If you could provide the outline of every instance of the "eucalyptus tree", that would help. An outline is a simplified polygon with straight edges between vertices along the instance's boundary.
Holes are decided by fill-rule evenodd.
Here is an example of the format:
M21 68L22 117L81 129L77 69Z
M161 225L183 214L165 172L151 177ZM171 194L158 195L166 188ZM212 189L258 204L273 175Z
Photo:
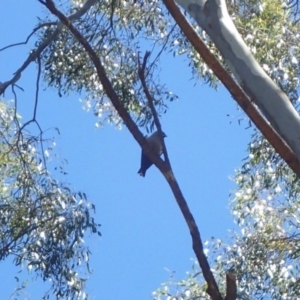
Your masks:
M12 78L1 84L0 89L1 94L10 86L14 86L30 63L36 62L38 66L38 77L42 74L44 81L50 86L56 88L60 96L75 92L82 92L87 109L92 109L101 124L108 122L120 126L125 124L144 151L164 175L186 220L192 237L194 250L206 282L203 287L212 299L223 299L223 292L227 299L236 299L235 275L239 278L239 293L250 297L254 290L247 289L251 275L245 266L254 253L259 254L262 248L269 253L275 253L271 264L277 266L277 258L284 253L265 246L278 242L288 252L284 242L290 240L283 234L292 234L287 225L296 224L292 208L296 209L298 178L289 168L300 176L299 117L296 107L299 69L298 24L292 17L293 10L282 0L232 1L228 4L229 16L225 0L176 1L194 18L188 22L184 14L172 0L155 1L113 1L80 0L67 2L47 0L38 0L50 12L39 18L39 22L33 31L37 38L35 47ZM220 79L260 131L254 129L253 138L249 145L250 156L241 170L237 171L236 180L240 187L234 202L233 211L239 223L248 224L242 236L236 235L231 246L216 259L220 276L211 272L197 227L171 167L166 148L162 139L164 160L160 159L152 150L139 130L138 126L150 129L156 126L160 133L162 129L159 120L175 96L157 80L162 52L171 53L175 56L186 55L194 75L215 86ZM284 206L291 201L286 217L274 212L274 217L264 220L282 228L276 231L272 226L257 226L257 217L256 212L264 205L275 210L282 208L277 202L278 198ZM266 261L262 274L272 273L275 279L276 268L269 268ZM260 274L253 282L261 286L269 282ZM266 231L263 239L249 239L259 233L258 227ZM284 295L278 286L271 296ZM142 49L152 49L144 55ZM248 248L247 243L258 248ZM282 260L288 265L289 259ZM225 276L228 284L225 289ZM95 231L94 223L90 226ZM261 137L260 130L266 138ZM283 221L279 222L280 215Z
M55 180L47 169L46 165L54 144L52 140L43 140L42 133L32 135L26 131L26 124L20 125L20 119L11 103L1 100L0 105L0 214L0 261L10 257L16 266L29 271L34 271L35 275L46 281L50 282L50 288L45 294L46 298L53 293L58 298L71 298L78 297L85 298L83 288L89 268L89 248L83 243L83 238L87 230L93 233L99 233L99 226L92 217L93 205L88 202L84 193L72 191L70 187ZM13 298L22 291L25 286L21 283L13 293Z

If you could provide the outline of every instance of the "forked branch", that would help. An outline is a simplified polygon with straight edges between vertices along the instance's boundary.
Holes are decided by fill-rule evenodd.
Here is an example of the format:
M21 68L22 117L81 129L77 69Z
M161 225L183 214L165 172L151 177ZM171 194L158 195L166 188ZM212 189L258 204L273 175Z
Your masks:
M27 58L19 69L16 71L11 79L3 83L0 83L0 95L2 95L5 91L8 86L13 85L21 78L22 73L32 62L36 61L41 54L57 37L61 31L63 27L63 23L59 22L56 27L52 34L49 35L44 41L40 43L38 47L29 54ZM85 4L76 12L70 16L69 17L70 20L75 20L79 18L86 13L89 8L96 3L97 3L97 0L87 0ZM44 4L44 1L40 1L40 2Z
M265 137L275 150L295 173L300 177L300 161L290 148L266 120L254 105L255 102L250 99L221 64L208 48L193 28L179 8L173 0L163 0L166 7L185 35L208 66L224 85L228 90L239 105Z
M88 54L94 65L99 79L107 95L110 99L115 108L131 133L140 145L144 151L158 168L165 176L189 228L192 238L193 248L208 286L207 292L213 300L223 300L214 277L211 271L206 257L204 251L200 233L193 216L189 209L188 205L171 169L167 167L166 163L154 152L147 142L127 111L122 102L114 90L110 81L107 76L101 60L91 46L78 30L73 25L71 21L61 12L56 8L52 0L43 1L45 5L53 14L57 16L62 23L66 26ZM149 99L152 103L152 98L149 93ZM158 118L157 119L157 125L160 126ZM147 59L143 61L145 66ZM156 112L152 115L157 117L157 116ZM145 93L148 90L146 85Z

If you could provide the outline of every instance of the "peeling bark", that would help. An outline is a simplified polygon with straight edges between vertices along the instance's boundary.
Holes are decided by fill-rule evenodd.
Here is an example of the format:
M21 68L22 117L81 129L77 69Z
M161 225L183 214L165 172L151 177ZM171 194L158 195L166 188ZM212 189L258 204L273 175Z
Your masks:
M240 85L245 92L255 103L259 108L267 120L294 152L300 160L300 118L298 113L285 93L274 83L257 62L238 32L228 13L225 0L176 0L176 2L190 14L195 19L198 24L210 37L222 55Z

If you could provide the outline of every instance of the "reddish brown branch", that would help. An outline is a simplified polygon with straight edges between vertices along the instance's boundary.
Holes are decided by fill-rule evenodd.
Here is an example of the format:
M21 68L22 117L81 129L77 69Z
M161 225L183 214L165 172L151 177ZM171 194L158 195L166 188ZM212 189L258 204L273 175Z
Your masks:
M165 170L165 165L162 159L154 152L151 149L145 138L136 125L127 111L118 95L116 93L109 79L106 74L105 70L101 61L97 54L90 45L87 41L81 34L73 25L71 21L62 13L58 10L56 8L52 0L46 0L44 5L55 15L59 18L62 23L66 26L88 54L94 65L99 79L106 93L109 98L122 119L129 130L145 152L157 167L161 170Z
M231 273L227 272L229 273L226 273L226 295L225 300L236 300L237 298L237 289L236 278L235 274Z
M222 299L215 280L203 250L203 246L199 230L197 226L194 218L183 195L178 183L172 171L165 144L164 144L164 154L166 158L166 163L168 168L168 172L164 174L172 191L189 228L192 239L193 244L193 248L206 281L207 281L208 287L207 291L212 299ZM158 117L153 102L153 98L148 89L145 78L145 74L146 64L151 52L148 52L147 51L144 57L142 67L139 62L139 68L138 73L147 99L152 112L155 123L159 131L161 132L161 125Z
M174 1L175 0L162 0L170 13L185 35L208 66L225 86L240 106L265 137L275 150L295 173L300 177L300 162L294 153L264 118L254 105L255 101L250 99L242 89L233 79L230 75L211 52L187 20Z
M165 176L171 188L177 202L188 225L192 238L193 244L193 248L203 272L203 273L208 285L207 291L213 300L223 300L211 270L204 252L199 230L178 184L172 172L166 166L165 162L152 150L127 111L123 105L122 102L114 90L102 64L100 59L87 41L73 25L69 19L56 8L52 0L46 0L45 4L50 11L59 18L62 23L67 27L74 36L81 44L90 57L96 69L99 78L103 87L115 108L133 136L137 141L148 156L163 174L169 174Z
M193 243L193 249L196 255L204 276L208 284L208 288L207 291L210 296L211 294L212 299L222 299L215 280L203 250L203 246L199 230L197 226L194 218L183 195L181 190L175 177L172 171L171 167L165 146L164 147L164 153L167 158L166 162L169 170L167 174L164 174L174 195L189 228ZM153 98L148 89L145 78L145 74L146 64L151 52L148 52L147 51L144 57L142 67L139 62L139 68L138 72L143 88L145 94L152 112L155 123L157 128L161 133L161 125L154 106L153 102Z
M195 253L203 274L208 286L206 292L210 295L211 299L216 300L223 300L219 290L218 286L214 277L212 273L206 256L205 256L201 237L200 233L194 218L183 195L178 183L174 176L171 178L166 178L171 189L174 195L187 224L192 238L192 244L194 252Z

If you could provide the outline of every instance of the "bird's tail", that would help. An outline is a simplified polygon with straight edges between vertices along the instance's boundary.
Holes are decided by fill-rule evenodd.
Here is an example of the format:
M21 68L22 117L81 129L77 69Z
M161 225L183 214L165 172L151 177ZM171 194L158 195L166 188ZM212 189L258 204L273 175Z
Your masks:
M141 167L138 172L137 172L140 176L145 177L145 173L146 173L144 170L143 171Z

